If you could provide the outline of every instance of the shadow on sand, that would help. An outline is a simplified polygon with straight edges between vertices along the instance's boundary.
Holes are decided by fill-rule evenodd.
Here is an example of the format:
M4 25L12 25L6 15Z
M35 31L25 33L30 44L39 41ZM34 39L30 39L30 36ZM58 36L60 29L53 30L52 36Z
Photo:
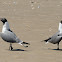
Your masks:
M62 51L62 49L53 49L51 50Z
M26 51L28 50L18 49L14 49L11 51Z
M26 51L28 50L18 49L15 49L11 50L8 51Z
M53 49L47 48L50 50L62 51L62 49Z

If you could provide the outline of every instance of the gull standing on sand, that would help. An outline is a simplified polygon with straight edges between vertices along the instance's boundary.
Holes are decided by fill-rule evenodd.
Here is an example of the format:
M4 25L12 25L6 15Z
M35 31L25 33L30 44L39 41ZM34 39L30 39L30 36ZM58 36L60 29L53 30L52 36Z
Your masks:
M29 44L29 43L21 41L12 30L10 30L9 24L6 18L0 18L3 23L2 33L1 31L0 33L0 37L5 41L10 43L9 51L10 50L12 50L13 49L12 44L13 43L17 43L25 47L29 47L28 46L24 46L24 44Z
M57 44L57 50L59 50L59 43L62 39L62 21L60 21L59 26L58 32L51 37L47 38L49 39L43 40L47 43L46 44L50 42L50 43Z

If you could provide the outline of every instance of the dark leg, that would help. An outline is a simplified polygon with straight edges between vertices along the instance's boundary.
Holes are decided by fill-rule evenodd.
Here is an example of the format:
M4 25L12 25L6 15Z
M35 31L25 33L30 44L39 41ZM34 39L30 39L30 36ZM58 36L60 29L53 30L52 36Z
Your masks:
M9 50L12 50L13 49L12 44L11 42L10 45Z
M59 43L57 43L57 50L59 50Z

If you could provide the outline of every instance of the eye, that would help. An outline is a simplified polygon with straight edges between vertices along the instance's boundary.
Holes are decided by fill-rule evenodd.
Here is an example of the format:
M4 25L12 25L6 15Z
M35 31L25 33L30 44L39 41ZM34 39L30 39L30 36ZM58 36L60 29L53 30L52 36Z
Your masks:
M59 34L58 36L60 36Z

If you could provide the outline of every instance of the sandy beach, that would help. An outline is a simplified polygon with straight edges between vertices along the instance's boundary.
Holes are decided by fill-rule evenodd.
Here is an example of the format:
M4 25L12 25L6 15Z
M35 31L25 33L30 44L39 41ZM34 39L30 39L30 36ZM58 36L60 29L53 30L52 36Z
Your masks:
M24 47L18 44L13 43L15 44L13 44L14 51L10 51L8 50L9 48L9 43L8 43L4 41L0 38L0 62L62 62L62 40L60 43L60 50L55 50L57 47L57 45L49 43L50 44L45 44L45 42L40 42L45 39L46 39L51 36L58 31L58 27L59 23L62 19L62 0L0 0L0 17L2 18L6 18L8 20L11 30L16 33L16 34L20 39L29 43L30 43L30 44L28 48L24 48ZM2 31L2 27L3 25L1 21L0 22L0 32Z

